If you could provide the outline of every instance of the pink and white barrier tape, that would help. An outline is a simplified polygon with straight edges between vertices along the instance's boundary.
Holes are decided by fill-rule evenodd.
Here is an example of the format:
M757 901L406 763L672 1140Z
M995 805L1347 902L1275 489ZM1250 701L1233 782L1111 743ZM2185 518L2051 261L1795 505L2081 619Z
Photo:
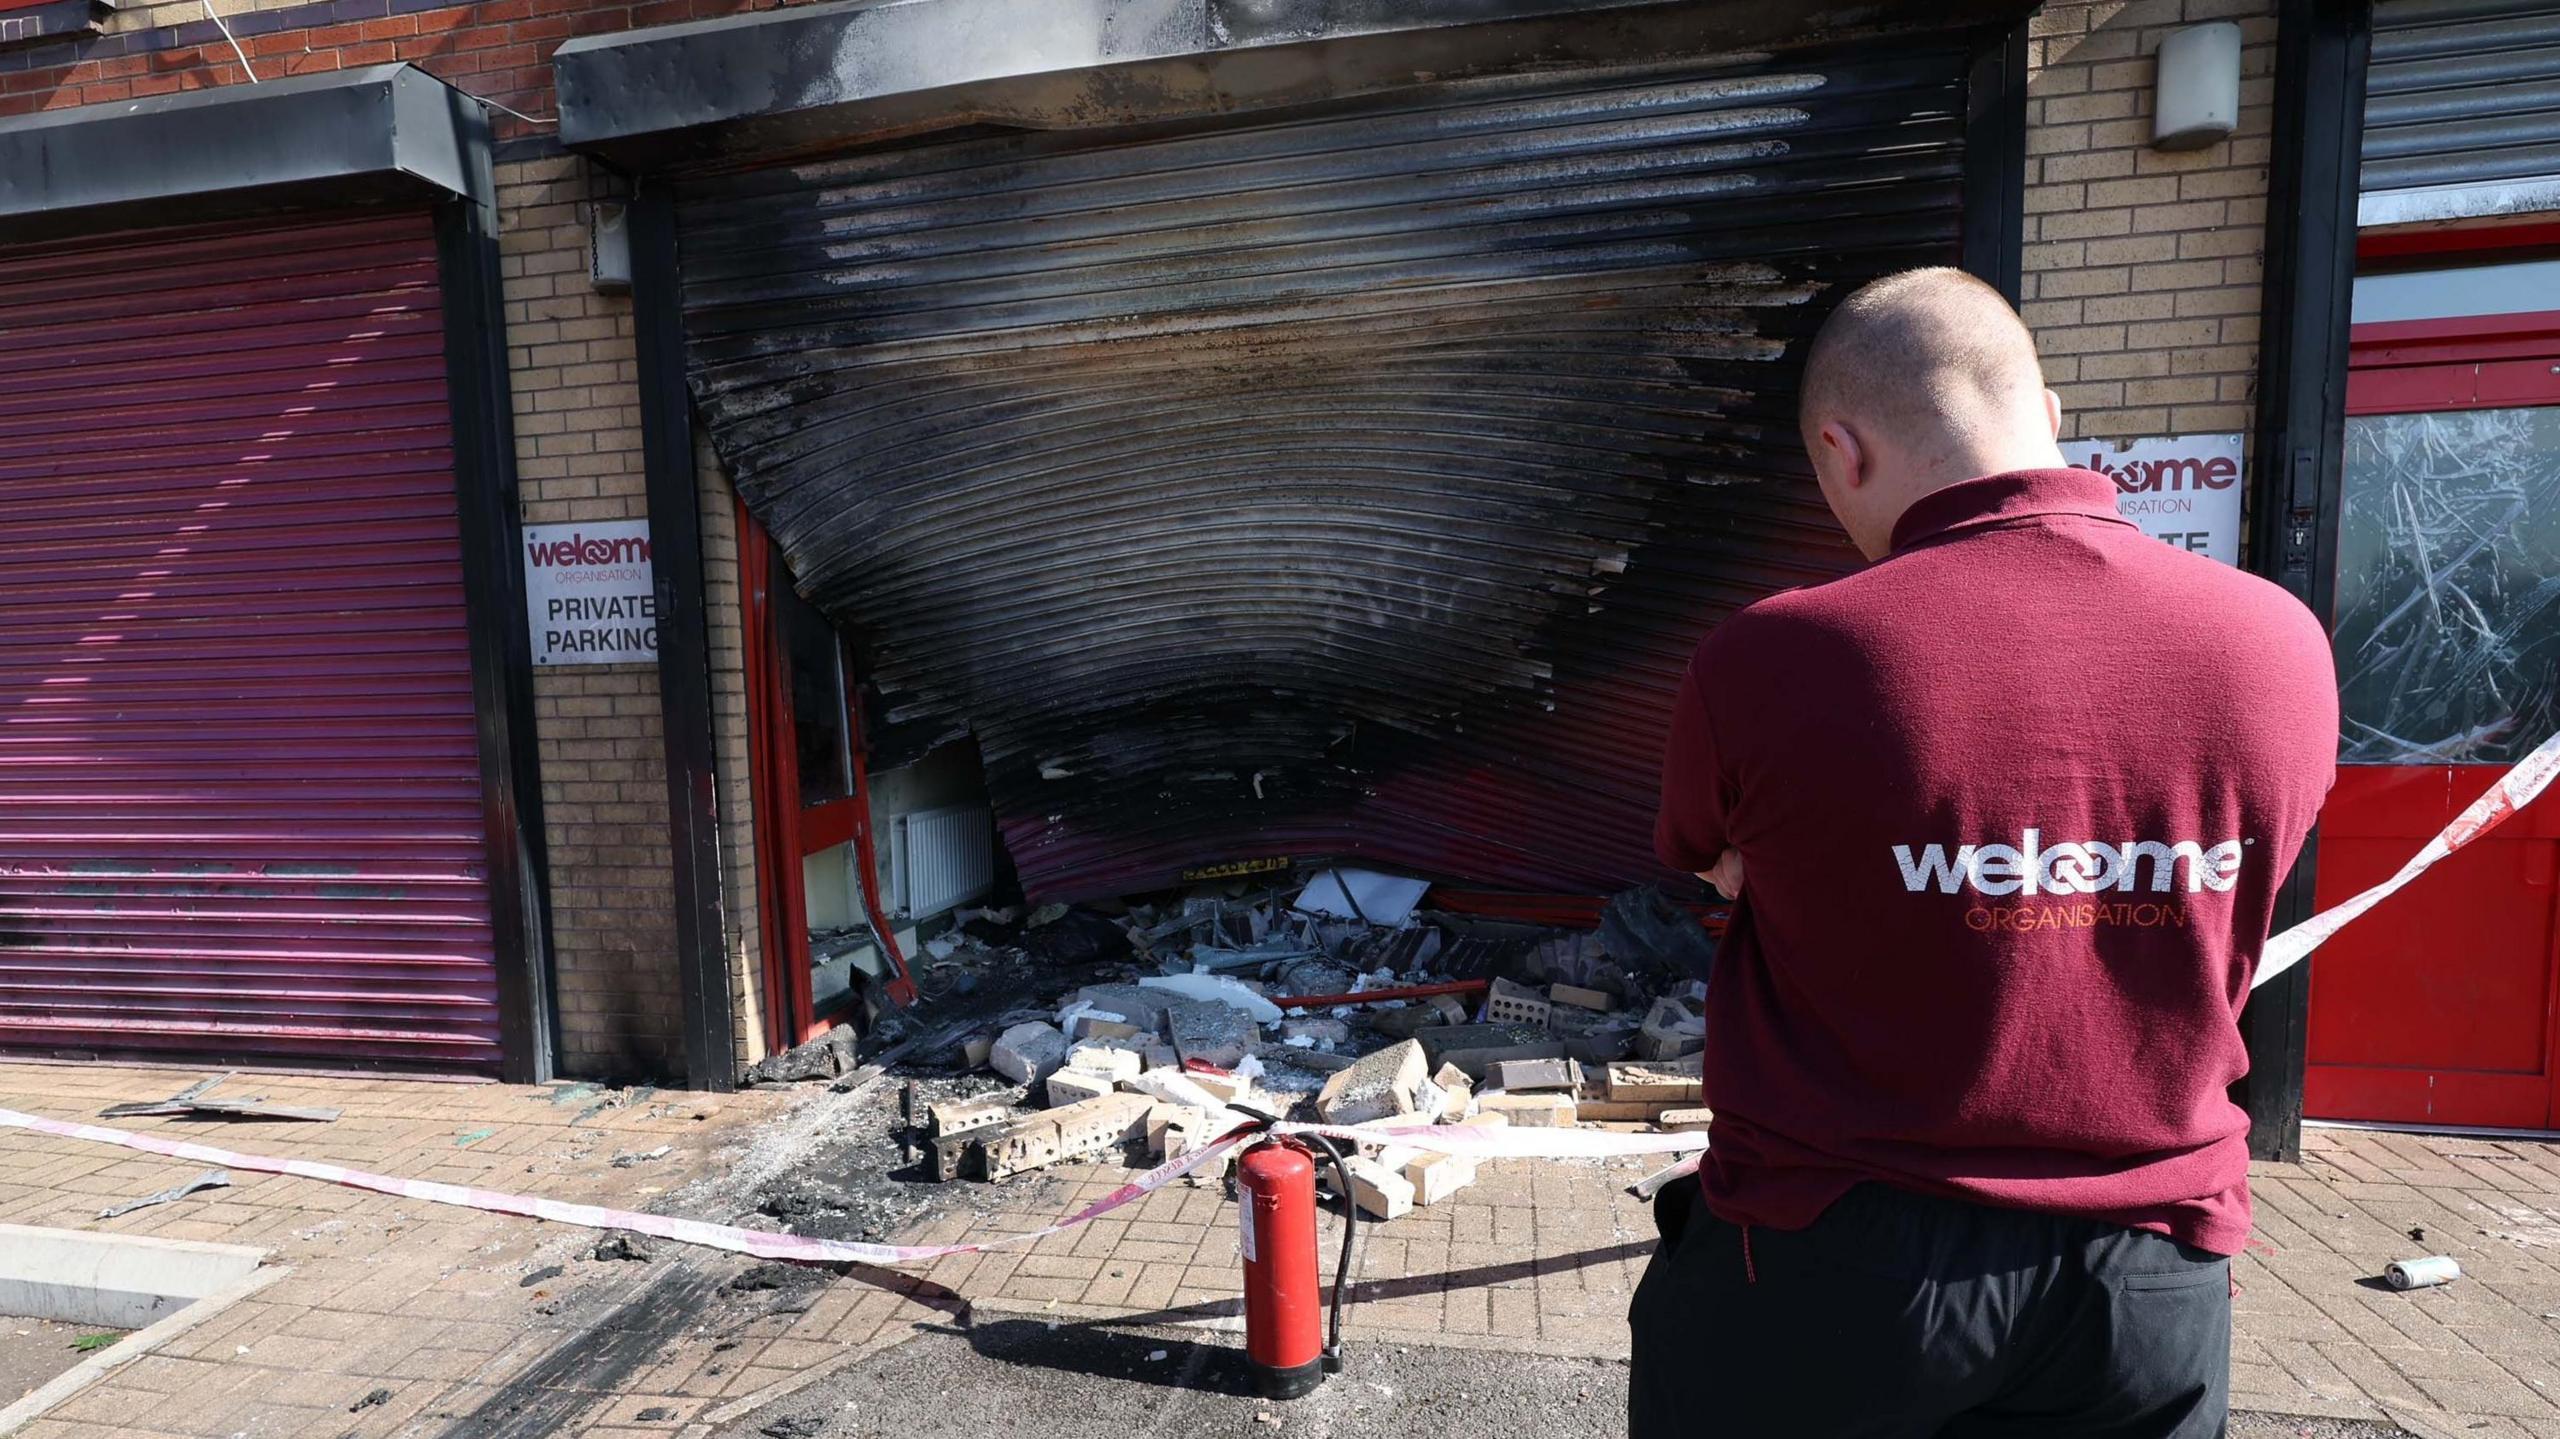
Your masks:
M2262 953L2252 986L2262 985L2295 966L2338 931L2417 878L2431 866L2500 825L2540 795L2560 773L2560 734L2554 734L2504 775L2387 880L2270 939Z
M0 1109L0 1125L237 1170L304 1177L388 1195L597 1229L616 1230L774 1260L902 1265L1029 1242L1064 1231L1135 1201L1228 1152L1256 1132L1244 1126L1148 1172L1056 1224L975 1244L903 1246L834 1241L379 1174L321 1162L242 1154L200 1144ZM2499 826L2560 777L2560 734L2555 734L2513 768L2388 880L2268 941L2253 982L2261 985L2299 963L2323 942L2445 857ZM1283 1123L1276 1133L1320 1135L1347 1142L1417 1149L1476 1158L1604 1158L1645 1155L1699 1155L1708 1145L1700 1133L1649 1134L1563 1129L1483 1129L1462 1125L1364 1129L1330 1125Z
M772 1260L902 1265L1034 1241L1073 1228L1154 1192L1253 1136L1252 1127L1240 1127L1203 1147L1155 1168L1057 1223L1039 1229L974 1243L934 1246L904 1246L835 1241L366 1172L324 1162L237 1153L212 1146L0 1109L0 1125L237 1170L308 1178L387 1195L604 1230L618 1230ZM1384 1143L1472 1156L1592 1158L1703 1150L1704 1134L1620 1134L1571 1130L1478 1129L1461 1125L1379 1130L1287 1124L1279 1132L1319 1133L1374 1145Z

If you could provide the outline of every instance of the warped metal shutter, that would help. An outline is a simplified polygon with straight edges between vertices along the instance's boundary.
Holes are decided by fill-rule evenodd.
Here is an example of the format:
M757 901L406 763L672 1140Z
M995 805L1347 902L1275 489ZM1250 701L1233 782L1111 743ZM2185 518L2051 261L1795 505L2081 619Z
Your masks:
M2560 4L2539 0L2379 0L2375 10L2360 184L2366 193L2452 185L2474 185L2560 175Z
M0 776L0 1046L23 1051L143 1052L488 1069L498 1060L496 987L433 224L420 214L139 234L0 254Z
M1964 51L1906 39L1887 49L1461 82L1220 124L1119 134L983 135L693 182L678 205L691 380L714 444L807 594L852 629L892 730L976 735L1013 858L1036 895L1092 894L1169 881L1183 866L1268 854L1351 856L1519 888L1597 893L1659 874L1648 843L1662 731L1687 652L1714 617L1776 588L1835 576L1856 564L1805 473L1791 413L1795 360L1831 296L1878 272L1958 258Z

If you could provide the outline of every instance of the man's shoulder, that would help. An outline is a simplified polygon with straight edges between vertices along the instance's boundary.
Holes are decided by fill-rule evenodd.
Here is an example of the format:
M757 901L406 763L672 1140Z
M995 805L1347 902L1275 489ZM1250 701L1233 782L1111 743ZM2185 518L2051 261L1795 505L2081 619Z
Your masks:
M2329 643L2325 628L2301 599L2271 580L2223 562L2162 543L2145 535L2128 539L2127 550L2140 559L2158 604L2193 616L2247 649L2251 641L2279 644L2293 651L2316 654L2326 662Z
M1709 629L1697 650L1701 659L1729 666L1803 658L1802 646L1838 632L1843 617L1855 611L1831 591L1846 580L1776 592L1742 607Z

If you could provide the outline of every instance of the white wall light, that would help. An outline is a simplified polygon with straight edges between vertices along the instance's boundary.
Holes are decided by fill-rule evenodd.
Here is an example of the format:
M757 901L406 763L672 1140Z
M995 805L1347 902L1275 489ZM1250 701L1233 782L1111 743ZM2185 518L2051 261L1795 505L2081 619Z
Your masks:
M2152 147L2162 151L2201 149L2225 139L2237 128L2242 34L2237 22L2215 22L2186 27L2167 36L2158 47Z

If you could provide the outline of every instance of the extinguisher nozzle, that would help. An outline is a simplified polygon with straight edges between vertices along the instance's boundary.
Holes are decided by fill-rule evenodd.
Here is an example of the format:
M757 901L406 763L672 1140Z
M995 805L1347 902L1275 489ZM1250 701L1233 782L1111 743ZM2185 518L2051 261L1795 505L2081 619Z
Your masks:
M1322 1372L1328 1376L1343 1373L1345 1361L1339 1346L1335 1345L1324 1350L1321 1356Z

